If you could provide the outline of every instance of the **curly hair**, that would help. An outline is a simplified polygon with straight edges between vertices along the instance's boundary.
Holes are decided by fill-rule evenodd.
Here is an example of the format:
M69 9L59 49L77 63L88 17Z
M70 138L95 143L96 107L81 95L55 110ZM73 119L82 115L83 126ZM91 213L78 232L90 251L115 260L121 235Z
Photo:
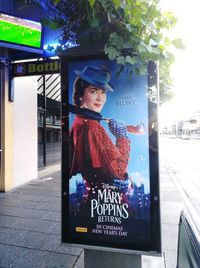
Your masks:
M89 86L91 85L91 84L79 77L78 76L74 82L73 89L73 104L76 106L80 107L81 105L80 97L83 97L85 89Z

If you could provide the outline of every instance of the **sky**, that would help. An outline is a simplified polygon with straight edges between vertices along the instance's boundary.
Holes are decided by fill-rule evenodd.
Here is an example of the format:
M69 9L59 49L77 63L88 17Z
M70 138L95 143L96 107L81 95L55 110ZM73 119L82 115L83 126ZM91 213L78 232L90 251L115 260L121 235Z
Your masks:
M177 26L171 31L170 36L173 38L182 38L184 44L186 48L183 50L175 50L174 52L176 59L176 63L172 65L171 71L171 75L174 82L173 85L173 90L174 96L173 100L167 103L160 108L160 123L164 124L176 119L184 119L187 117L191 116L193 112L200 110L200 80L199 82L200 74L200 35L199 37L200 15L199 11L200 9L200 0L190 0L189 2L186 0L162 0L162 5L165 10L173 11L175 16L178 20Z

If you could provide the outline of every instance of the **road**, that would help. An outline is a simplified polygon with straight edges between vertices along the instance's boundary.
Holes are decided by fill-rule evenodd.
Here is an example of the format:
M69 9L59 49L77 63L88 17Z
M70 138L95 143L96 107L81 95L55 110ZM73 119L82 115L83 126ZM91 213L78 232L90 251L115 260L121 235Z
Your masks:
M199 218L200 216L200 140L184 140L177 138L160 137L160 156L167 167L170 173L173 177L175 182L182 191L183 194L187 203L186 206L190 205Z

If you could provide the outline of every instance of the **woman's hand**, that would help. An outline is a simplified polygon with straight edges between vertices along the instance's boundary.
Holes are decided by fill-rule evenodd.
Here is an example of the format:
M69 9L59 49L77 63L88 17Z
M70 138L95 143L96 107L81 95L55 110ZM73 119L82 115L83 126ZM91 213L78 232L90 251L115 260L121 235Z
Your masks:
M125 137L128 138L127 132L127 128L125 124L122 122L118 122L114 119L110 119L108 124L110 132L117 138L121 137Z
M145 128L144 123L139 123L141 124L136 126L132 125L128 125L127 127L127 131L130 133L140 135L144 134L145 130Z
M142 134L145 132L145 128L144 123L140 123L139 127L138 125L138 129L141 135Z

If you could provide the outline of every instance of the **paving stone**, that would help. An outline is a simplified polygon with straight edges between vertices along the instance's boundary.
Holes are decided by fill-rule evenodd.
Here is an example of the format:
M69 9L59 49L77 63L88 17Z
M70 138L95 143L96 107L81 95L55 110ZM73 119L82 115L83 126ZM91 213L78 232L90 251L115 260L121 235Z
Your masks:
M58 226L57 229L56 229L55 225L54 227L55 223L51 224L53 223L50 221L39 220L22 218L15 218L15 219L12 224L12 228L22 230L26 230L35 231L43 233L55 233L55 230L58 230Z
M170 236L169 234L166 236L164 236L162 242L164 252L166 250L172 250L176 251L177 249L178 241L178 237L172 236Z
M76 256L72 256L56 253L52 253L44 251L30 250L26 249L20 257L19 263L19 267L22 268L68 268L72 268L76 262L77 258Z
M43 209L42 208L44 203L36 201L29 200L25 202L24 201L20 201L20 203L18 203L18 207L25 208L27 208L39 210L45 210Z
M56 184L57 185L48 185L43 183L37 184L29 183L26 187L25 189L31 189L33 191L38 191L38 190L42 191L51 192L60 193L61 189L61 186ZM23 186L23 185L19 188L24 189Z
M5 244L13 245L17 245L17 242L19 238L24 231L21 231L9 228L1 228L0 226L0 243Z
M0 205L0 215L14 216L17 217L31 219L41 219L45 218L45 215L49 213L49 212L41 210L32 209L28 208L14 207L1 207Z
M58 247L56 250L56 252L65 254L70 255L79 256L83 250L82 248L77 248L69 246L65 244L63 244L59 246Z
M178 212L183 210L185 207L182 202L178 202L166 201L162 200L161 207L162 205L162 210L169 210L169 209L173 212L171 213L176 213L178 210Z
M27 247L29 248L45 250L54 252L56 249L60 244L60 240L58 236L56 235L47 234L43 234L35 232L23 232L23 234L21 237L18 241L18 245L23 247Z
M161 208L162 222L166 224L166 223L171 224L178 224L179 222L181 212L184 208L183 204L179 202L169 202L163 201L162 204Z
M83 250L77 261L75 264L74 268L84 268L84 252Z
M176 224L169 224L163 223L162 226L162 235L163 237L167 235L166 234L170 236L173 236L178 237L178 225Z
M38 189L26 188L19 188L16 190L15 191L16 194L22 194L26 195L28 194L41 197L51 197L60 198L61 196L61 192L57 191L47 190L49 191L45 190L42 190L42 189L38 187Z
M165 262L166 268L176 268L177 264L177 255L176 251L169 250L165 250L164 255L165 253Z
M18 203L20 199L21 200L25 202L28 200L36 201L37 200L41 197L40 196L28 194L26 194L16 193L11 191L7 193L6 194L6 198L10 199L9 198L14 200L15 202L15 199Z
M16 217L3 215L0 215L0 227L11 227L16 219Z
M47 203L43 202L45 203L40 203L40 209L46 210L49 211L54 211L61 212L61 203L53 203L51 204Z
M182 201L180 193L176 190L172 190L170 189L168 190L162 191L162 200L165 201L181 202Z
M55 234L60 235L61 233L61 223L59 222L55 222L51 224L50 232L51 234Z
M50 196L41 196L36 200L40 202L45 202L49 204L53 204L58 203L59 204L60 203L61 205L61 198L60 197Z
M21 200L14 200L11 196L7 197L5 195L2 199L2 197L0 197L0 204L1 208L3 206L9 207L18 206L21 202Z
M15 247L13 246L0 244L0 267L3 268L23 268L19 266L18 265L18 260L20 257L22 253L22 249L19 247ZM28 268L27 266L26 268Z
M168 211L163 211L162 214L162 222L166 224L177 224L178 226L180 215L180 213L179 213L176 215L174 215Z
M61 212L49 211L45 213L44 213L42 217L43 220L46 220L60 222L61 220Z
M142 268L150 268L148 267L157 268L164 268L164 262L163 257L156 256L158 257L150 256L142 256Z
M10 246L6 245L1 245L0 243L0 267L3 268L58 268L72 268L74 265L77 259L78 258L74 256L64 255L65 254L51 253L46 251L42 251L24 248L23 250L19 247Z

